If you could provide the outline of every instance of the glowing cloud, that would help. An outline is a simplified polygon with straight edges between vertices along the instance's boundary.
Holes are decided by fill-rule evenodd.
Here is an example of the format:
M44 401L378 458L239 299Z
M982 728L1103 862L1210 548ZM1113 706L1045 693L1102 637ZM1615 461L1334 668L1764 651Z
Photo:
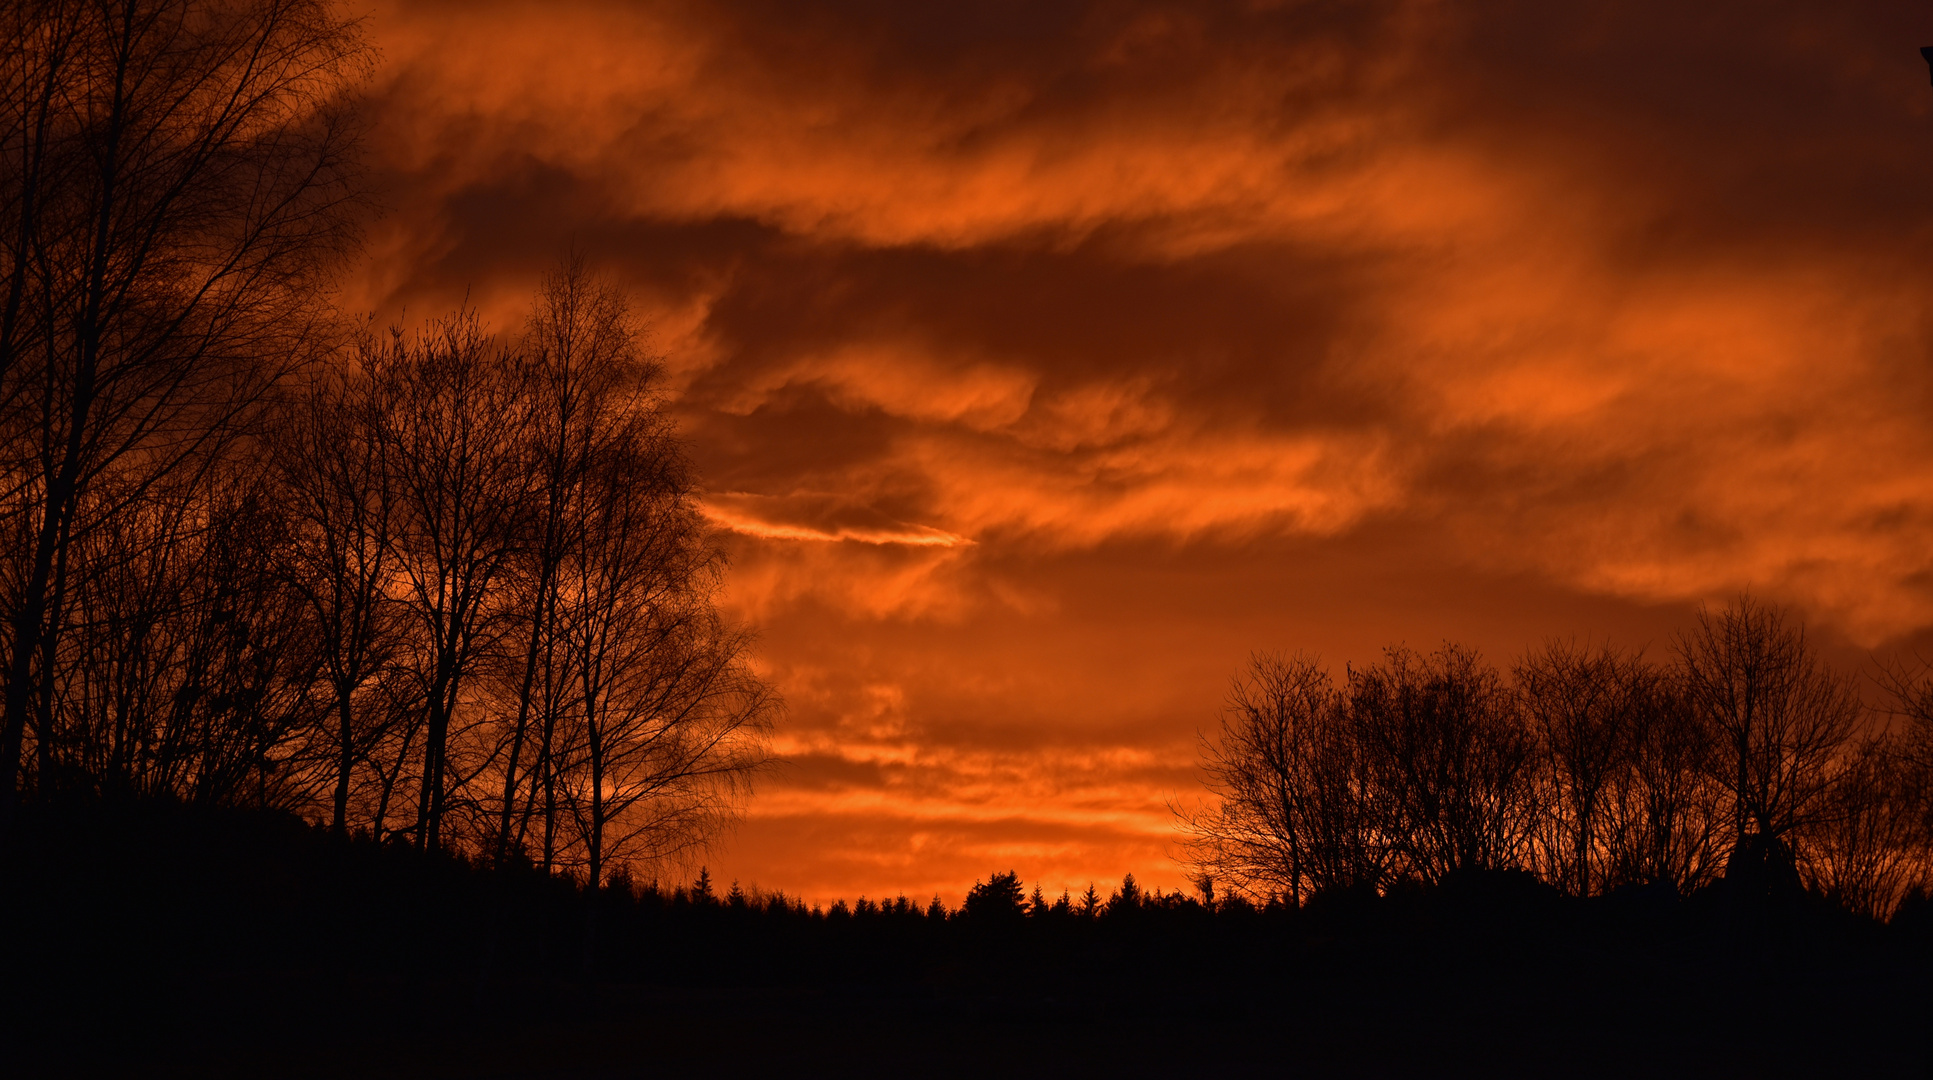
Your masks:
M1653 642L1692 604L1747 588L1799 607L1823 632L1862 646L1933 642L1933 370L1928 298L1933 297L1933 102L1918 55L1919 5L1619 5L1048 2L1018 6L726 2L575 5L389 3L371 21L386 53L375 142L392 212L372 227L370 268L344 302L385 312L433 310L464 298L507 327L540 268L574 240L633 289L664 353L674 411L710 492L703 506L734 560L726 601L764 629L767 661L794 708L784 736L796 766L769 782L731 856L739 876L818 894L961 888L995 861L1073 885L1135 873L1170 886L1164 800L1190 787L1194 731L1212 723L1223 679L1252 647L1313 647L1344 663L1391 639L1472 635L1500 655L1548 632L1618 628Z

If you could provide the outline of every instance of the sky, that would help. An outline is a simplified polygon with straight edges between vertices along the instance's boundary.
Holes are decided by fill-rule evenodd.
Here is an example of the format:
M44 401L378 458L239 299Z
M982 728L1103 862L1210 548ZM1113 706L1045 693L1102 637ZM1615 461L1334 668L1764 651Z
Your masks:
M708 862L713 876L810 898L944 895L1009 868L1054 892L1121 880L1182 887L1173 809L1200 800L1199 738L1215 733L1230 681L1256 650L1317 653L1337 674L1393 645L1471 644L1501 667L1551 635L1608 640L1662 657L1697 607L1747 592L1793 608L1836 663L1933 648L1933 91L1917 46L1933 41L1925 3L1190 2L1007 0L955 5L872 0L567 3L383 2L366 21L383 61L370 87L369 164L382 209L342 298L350 309L394 320L471 306L514 331L540 274L573 248L627 292L646 323L732 569L722 604L758 632L757 663L787 701L774 768Z

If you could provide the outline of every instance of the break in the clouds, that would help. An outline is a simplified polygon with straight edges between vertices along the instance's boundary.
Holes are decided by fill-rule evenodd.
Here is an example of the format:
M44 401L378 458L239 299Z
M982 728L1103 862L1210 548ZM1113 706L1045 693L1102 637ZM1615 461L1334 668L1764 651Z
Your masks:
M1871 647L1933 628L1933 385L1926 303L1933 287L1933 100L1917 50L1933 21L1917 4L1013 3L853 3L393 4L371 17L384 54L374 141L387 207L349 302L391 314L469 302L507 327L541 267L573 244L635 291L733 557L732 603L765 630L765 660L790 701L789 769L772 778L725 863L740 876L811 893L958 890L995 865L1074 886L1130 870L1164 882L1164 801L1188 794L1195 728L1212 724L1222 681L1252 647L1319 648L1339 664L1394 638L1457 634L1502 653L1550 631L1657 635L1692 604L1747 588L1798 606L1827 633Z

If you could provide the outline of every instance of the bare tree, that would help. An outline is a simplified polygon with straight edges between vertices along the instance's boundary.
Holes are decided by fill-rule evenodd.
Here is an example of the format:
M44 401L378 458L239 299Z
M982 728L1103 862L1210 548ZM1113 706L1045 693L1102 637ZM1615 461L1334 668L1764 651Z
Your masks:
M161 486L115 519L115 529L95 531L75 546L91 571L76 578L46 708L36 724L42 792L85 785L105 793L170 796L190 803L269 805L303 810L316 762L307 736L317 711L310 697L315 649L313 629L296 597L270 569L283 539L282 522L257 480L231 473Z
M1603 646L1592 650L1567 641L1552 640L1520 661L1514 673L1525 709L1539 737L1539 748L1552 791L1544 804L1556 833L1558 849L1553 881L1574 895L1587 896L1603 885L1602 867L1607 853L1604 798L1610 786L1628 766L1638 713L1646 704L1656 677L1637 657Z
M1688 702L1714 735L1710 775L1732 802L1728 834L1732 862L1773 858L1789 864L1796 832L1829 810L1834 771L1862 716L1862 706L1852 682L1824 667L1811 652L1802 626L1777 609L1743 597L1718 612L1702 608L1693 627L1679 638L1678 648Z
M751 777L765 760L764 735L778 707L777 697L746 665L749 637L720 618L713 599L725 565L695 507L692 472L657 398L657 372L621 294L570 258L542 282L519 361L523 424L517 460L528 475L527 529L495 581L493 605L504 625L487 706L495 717L489 774L500 793L489 848L497 859L523 854L533 824L539 865L580 867L593 886L633 860L658 860L702 844L729 820Z
M1832 780L1824 809L1804 826L1806 872L1811 886L1853 912L1884 921L1910 892L1928 885L1922 791L1917 788L1906 741L1893 735L1878 735L1860 741Z
M37 695L51 693L70 575L79 572L73 548L171 478L220 453L270 388L314 353L327 315L319 303L326 275L351 238L356 130L342 97L368 57L356 28L319 0L269 0L232 4L195 0L98 0L90 3L22 3L7 8L9 45L0 95L0 197L4 298L0 318L0 462L7 508L25 542L11 549L5 591L5 686L0 712L0 814L17 797L23 739Z
M283 577L303 600L316 631L320 663L335 720L333 746L334 774L330 821L333 831L346 833L355 769L384 734L395 713L372 688L400 646L399 610L390 593L397 584L392 555L395 491L383 433L384 405L370 372L406 361L378 354L404 348L394 335L386 343L367 336L360 342L360 363L353 369L324 374L279 413L265 443L288 521L289 538L280 550Z
M451 748L487 720L482 708L465 710L465 694L494 647L504 613L500 589L525 541L534 479L521 452L528 410L519 358L493 341L472 313L458 313L376 357L374 373L383 402L382 453L391 471L394 508L392 555L409 621L414 625L412 668L424 716L415 841L426 850L442 847L449 795L481 767L452 761Z
M1635 691L1628 720L1627 767L1613 772L1601 801L1609 847L1609 885L1669 883L1682 894L1710 882L1721 865L1720 839L1725 816L1719 788L1712 780L1713 735L1670 672L1654 672Z
M640 349L641 330L632 322L621 294L593 278L582 258L572 256L541 281L524 344L531 401L527 453L540 495L540 516L519 564L514 618L521 621L522 660L512 671L515 714L509 726L493 856L500 862L520 841L540 786L546 797L544 865L550 865L555 843L555 776L549 765L565 687L560 684L558 575L568 553L582 543L589 495L585 487L607 452L621 448L623 433L658 410L651 393L658 369ZM536 781L520 820L517 815L519 796L531 778L521 771L533 717L539 725Z
M1923 822L1926 826L1929 840L1933 840L1933 663L1917 658L1913 664L1897 663L1881 667L1878 682L1893 702L1891 713L1902 725L1897 748L1912 783L1922 799Z
M1190 856L1199 880L1221 879L1250 894L1282 895L1295 904L1322 890L1378 887L1387 868L1379 791L1372 785L1346 702L1315 657L1256 654L1244 675L1233 682L1217 741L1202 740L1203 769L1216 803L1197 812L1176 811L1188 836Z
M1782 612L1743 600L1720 612L1706 611L1679 641L1677 663L1660 668L1634 654L1554 640L1523 657L1512 689L1473 652L1450 644L1429 656L1392 646L1381 663L1352 671L1341 693L1313 658L1257 655L1233 687L1217 742L1203 741L1204 770L1215 803L1199 813L1178 812L1193 879L1207 897L1217 881L1295 902L1330 888L1385 887L1392 878L1438 883L1464 872L1525 868L1582 897L1626 885L1667 885L1684 894L1725 877L1756 889L1813 887L1853 911L1884 920L1912 891L1933 885L1933 749L1933 665L1887 668L1880 680L1896 699L1899 730L1859 733L1865 710L1850 681L1826 669Z
M1384 663L1350 671L1348 694L1375 781L1392 809L1390 836L1401 857L1403 871L1433 883L1459 871L1507 869L1520 867L1534 822L1533 745L1514 697L1496 672L1473 652L1452 644L1427 657L1396 646L1386 651Z
M582 494L582 526L562 568L564 624L577 692L572 711L578 749L573 803L589 881L601 882L607 864L618 859L661 859L707 840L732 813L736 799L766 758L763 737L779 703L769 688L746 665L750 639L719 616L714 600L724 565L693 502L688 468L659 413L631 412L604 440Z

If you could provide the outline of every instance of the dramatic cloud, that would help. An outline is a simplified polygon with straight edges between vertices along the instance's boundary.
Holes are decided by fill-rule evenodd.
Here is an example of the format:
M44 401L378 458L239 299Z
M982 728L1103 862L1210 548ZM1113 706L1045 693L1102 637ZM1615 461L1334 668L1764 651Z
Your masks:
M772 779L722 863L731 874L812 894L959 891L994 868L1077 888L1127 871L1169 885L1167 801L1192 796L1194 740L1249 648L1317 648L1341 665L1392 639L1456 635L1504 655L1551 631L1611 634L1662 648L1672 622L1698 603L1746 588L1798 606L1829 640L1866 648L1926 641L1933 618L1933 383L1927 303L1933 292L1933 101L1917 51L1933 23L1916 5L1276 3L666 3L576 5L399 3L371 17L385 54L374 138L387 207L348 304L412 317L465 302L510 328L539 270L573 244L630 287L652 330L734 565L730 603L765 632L763 654L792 709L781 739L793 765Z

